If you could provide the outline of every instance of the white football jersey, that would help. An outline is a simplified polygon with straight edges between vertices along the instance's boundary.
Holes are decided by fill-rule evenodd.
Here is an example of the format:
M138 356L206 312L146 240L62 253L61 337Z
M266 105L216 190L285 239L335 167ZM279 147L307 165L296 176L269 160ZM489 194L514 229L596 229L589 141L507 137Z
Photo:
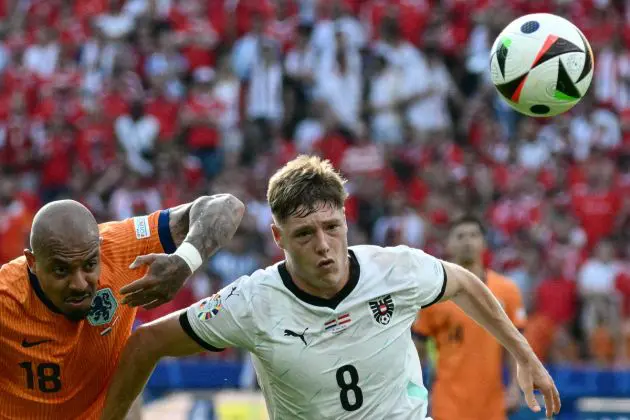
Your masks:
M425 419L427 412L427 389L423 386L421 367L410 329L420 308L433 304L441 298L447 285L445 271L439 260L421 251L404 246L388 248L364 245L349 248L350 280L335 298L329 299L314 297L296 288L283 262L238 279L218 293L193 305L179 317L185 331L202 346L213 351L227 347L239 347L250 351L271 419L340 420L344 419L395 420Z

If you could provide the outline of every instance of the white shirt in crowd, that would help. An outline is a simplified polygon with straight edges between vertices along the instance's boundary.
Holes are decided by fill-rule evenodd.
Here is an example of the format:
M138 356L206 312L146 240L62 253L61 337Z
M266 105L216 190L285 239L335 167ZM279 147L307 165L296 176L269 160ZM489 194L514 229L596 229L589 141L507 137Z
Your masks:
M281 64L276 62L266 66L262 61L257 59L253 64L250 76L249 83L247 107L247 114L250 119L262 118L274 121L278 121L282 117L284 109L282 99L282 90L283 76Z

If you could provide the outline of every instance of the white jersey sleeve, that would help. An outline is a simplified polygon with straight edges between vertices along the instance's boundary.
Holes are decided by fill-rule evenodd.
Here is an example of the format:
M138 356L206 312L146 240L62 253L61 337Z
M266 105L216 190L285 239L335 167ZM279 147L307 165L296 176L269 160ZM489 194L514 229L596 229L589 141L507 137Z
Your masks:
M209 351L221 351L227 347L236 347L251 350L255 347L256 332L251 301L250 285L252 280L248 275L238 279L215 294L192 305L179 316L180 323L185 332L200 345Z
M444 267L439 259L418 249L408 248L409 254L410 271L413 277L415 284L415 289L417 294L415 298L418 305L425 308L439 301L443 296L446 288L447 278Z

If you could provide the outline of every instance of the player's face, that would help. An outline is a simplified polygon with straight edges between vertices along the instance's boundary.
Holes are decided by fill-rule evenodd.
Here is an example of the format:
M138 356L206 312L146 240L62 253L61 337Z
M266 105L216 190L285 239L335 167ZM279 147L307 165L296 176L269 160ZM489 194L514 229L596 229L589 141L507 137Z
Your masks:
M305 217L291 216L280 226L273 225L272 229L276 242L285 252L295 276L312 287L334 288L343 278L346 272L348 256L347 243L347 226L344 210L325 205L320 207L314 212Z
M100 240L96 239L79 245L73 244L69 245L60 244L56 247L51 247L48 255L36 256L27 252L27 257L31 269L38 279L42 289L48 299L68 318L72 320L80 320L86 317L90 310L91 304L97 289L100 272Z
M478 225L474 223L463 223L453 228L448 236L447 245L447 253L454 261L462 265L467 265L480 262L485 248L485 242L483 233Z

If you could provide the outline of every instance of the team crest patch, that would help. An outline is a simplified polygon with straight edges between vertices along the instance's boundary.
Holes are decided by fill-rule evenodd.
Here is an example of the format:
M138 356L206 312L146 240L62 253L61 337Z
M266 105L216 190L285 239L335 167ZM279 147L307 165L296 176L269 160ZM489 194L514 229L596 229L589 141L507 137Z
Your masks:
M376 321L382 325L387 325L391 320L395 306L391 295L386 295L372 301L369 301L369 305L372 311L374 317Z
M221 297L218 293L211 297L203 300L199 305L199 310L196 316L201 320L208 320L216 316L222 308Z
M101 326L110 323L114 317L118 304L111 289L109 288L105 288L97 291L92 303L90 311L87 316L87 319L90 325L95 326Z

